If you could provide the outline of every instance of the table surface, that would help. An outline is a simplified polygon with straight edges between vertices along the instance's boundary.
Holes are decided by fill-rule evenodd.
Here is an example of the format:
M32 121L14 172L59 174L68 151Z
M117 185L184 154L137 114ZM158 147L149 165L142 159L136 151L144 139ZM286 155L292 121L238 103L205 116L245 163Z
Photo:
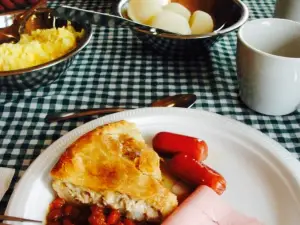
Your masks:
M282 145L299 159L300 153L300 112L298 111L286 116L271 117L258 114L244 106L239 99L236 72L235 54L236 48L236 31L226 35L213 46L208 54L195 59L189 59L175 58L158 55L143 46L132 34L128 29L97 27L93 27L94 35L88 46L82 51L68 70L60 79L50 85L31 91L8 93L0 92L0 166L15 168L16 172L11 187L0 203L0 214L3 213L15 185L23 173L47 146L69 131L96 117L90 117L82 119L75 119L64 122L51 124L45 123L44 118L47 114L57 111L93 107L144 107L148 105L154 100L162 96L171 95L179 93L195 93L198 98L194 108L210 111L238 120L261 131ZM272 17L275 0L244 0L250 10L250 19L266 17ZM65 1L60 2L95 10L109 12L113 7L115 0L81 0ZM51 6L57 5L59 0L51 1Z

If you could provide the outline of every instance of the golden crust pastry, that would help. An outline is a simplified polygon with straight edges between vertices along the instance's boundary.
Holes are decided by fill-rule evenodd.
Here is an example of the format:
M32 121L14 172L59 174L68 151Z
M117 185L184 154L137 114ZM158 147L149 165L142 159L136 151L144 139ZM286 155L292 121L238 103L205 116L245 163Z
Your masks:
M124 121L120 121L99 127L82 136L71 145L62 155L57 163L51 171L51 175L54 180L58 180L89 190L99 193L107 191L117 192L126 195L135 200L142 200L161 213L163 217L171 213L178 203L176 196L167 189L161 183L161 172L159 166L159 157L153 149L147 146L135 124Z

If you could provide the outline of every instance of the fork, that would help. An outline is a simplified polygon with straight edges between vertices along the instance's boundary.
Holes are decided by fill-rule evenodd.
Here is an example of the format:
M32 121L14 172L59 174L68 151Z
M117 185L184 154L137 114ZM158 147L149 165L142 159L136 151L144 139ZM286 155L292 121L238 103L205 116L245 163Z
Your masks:
M36 220L28 219L17 217L2 215L0 215L0 221L3 221L3 220L7 221L11 221L26 222L41 223L42 223L42 221ZM10 224L2 223L0 222L0 225L8 225Z

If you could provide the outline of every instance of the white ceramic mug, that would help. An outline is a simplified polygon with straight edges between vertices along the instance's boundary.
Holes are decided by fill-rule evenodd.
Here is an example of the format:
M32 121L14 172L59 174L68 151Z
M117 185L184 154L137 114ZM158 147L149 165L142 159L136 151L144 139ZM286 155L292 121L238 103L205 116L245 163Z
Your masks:
M288 19L300 22L300 0L277 0L275 8L274 17Z
M237 67L240 95L243 102L250 108L260 113L268 115L285 115L294 112L300 103L300 23L285 19L267 18L263 19L252 20L246 23L240 28L238 34L237 57Z

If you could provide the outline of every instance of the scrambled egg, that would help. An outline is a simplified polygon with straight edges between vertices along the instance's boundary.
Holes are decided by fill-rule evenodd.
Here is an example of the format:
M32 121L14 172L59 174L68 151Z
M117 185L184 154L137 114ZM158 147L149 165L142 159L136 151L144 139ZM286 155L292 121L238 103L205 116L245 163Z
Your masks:
M74 28L70 24L65 27L59 28L44 29L40 29L33 31L29 34L22 34L19 43L5 43L0 45L0 71L5 71L22 69L31 67L45 63L60 57L64 55L74 49L77 45L77 40L83 37L84 33L84 29L80 32L76 32Z

